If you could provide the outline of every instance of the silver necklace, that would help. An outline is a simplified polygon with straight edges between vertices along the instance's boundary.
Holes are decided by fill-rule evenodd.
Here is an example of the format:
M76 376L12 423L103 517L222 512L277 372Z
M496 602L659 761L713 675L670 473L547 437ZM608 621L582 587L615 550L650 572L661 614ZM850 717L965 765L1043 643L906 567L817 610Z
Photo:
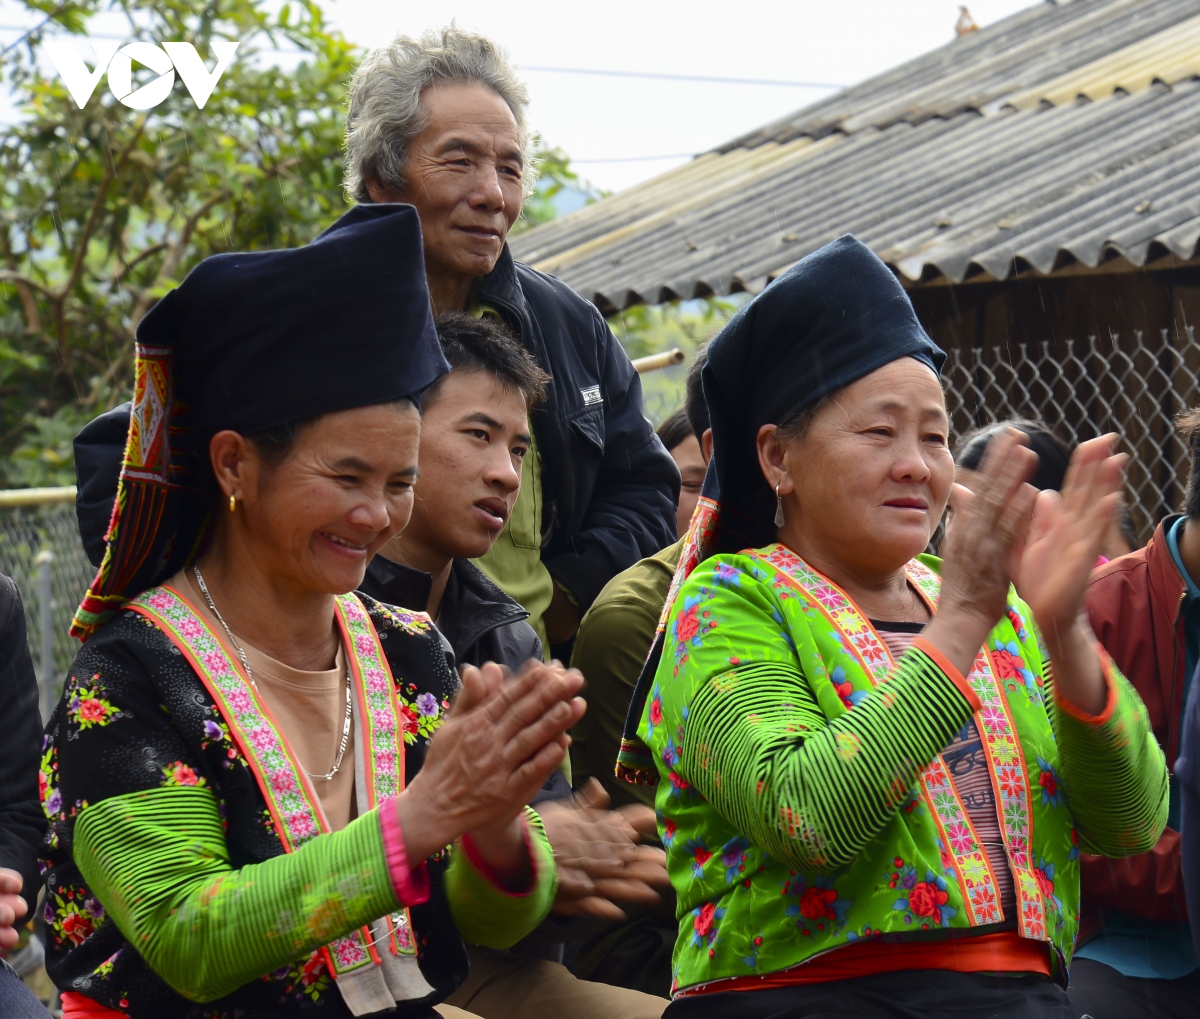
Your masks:
M346 701L342 735L336 759L330 771L321 775L315 775L306 771L309 777L315 781L331 781L340 769L348 743L352 721L352 711L350 671L347 667ZM193 564L194 575L210 609L220 622L239 655L242 665L253 688L258 691L257 685L254 679L244 650L233 634L229 626L216 606L198 566Z

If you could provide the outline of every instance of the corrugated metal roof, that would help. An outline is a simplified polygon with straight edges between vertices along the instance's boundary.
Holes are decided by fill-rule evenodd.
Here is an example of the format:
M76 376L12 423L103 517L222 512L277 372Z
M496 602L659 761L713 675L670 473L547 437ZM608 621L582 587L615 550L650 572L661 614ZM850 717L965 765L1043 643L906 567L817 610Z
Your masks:
M1043 3L757 131L674 170L513 239L515 256L563 279L608 311L640 303L757 289L803 255L846 231L854 232L911 281L1005 277L1029 267L1046 274L1076 261L1093 267L1118 254L1136 266L1165 252L1191 259L1200 235L1200 80L1200 0L1076 0L1068 4Z

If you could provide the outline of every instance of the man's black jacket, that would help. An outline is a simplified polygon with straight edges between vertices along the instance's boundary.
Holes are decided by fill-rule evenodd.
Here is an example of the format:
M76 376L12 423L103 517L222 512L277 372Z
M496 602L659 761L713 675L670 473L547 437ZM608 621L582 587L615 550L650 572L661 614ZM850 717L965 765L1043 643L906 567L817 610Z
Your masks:
M493 271L481 280L475 299L498 310L552 379L545 404L531 415L538 451L542 459L543 517L543 561L552 576L586 609L611 577L676 541L675 509L681 484L678 470L645 416L638 373L596 308L560 281L513 260L507 245Z
M41 884L37 855L46 830L46 821L38 797L38 775L42 729L39 715L38 690L27 642L24 611L17 587L9 577L0 573L0 697L5 723L4 737L0 742L0 866L14 870L21 874L24 882L22 895L32 910Z
M529 659L541 660L543 652L541 642L536 633L525 620L530 614L497 586L469 561L455 558L452 563L450 577L440 605L436 626L452 650L456 664L479 666L489 661L504 665L516 673ZM426 611L432 584L431 575L375 555L358 590L381 602L417 611ZM570 787L562 771L556 770L531 802L570 797Z
M468 560L455 558L439 610L437 626L452 648L457 665L480 666L489 660L505 665L515 672L529 659L542 659L541 639L526 621L530 613L508 596ZM426 611L432 584L432 576L377 555L369 565L359 590L378 601L418 611Z

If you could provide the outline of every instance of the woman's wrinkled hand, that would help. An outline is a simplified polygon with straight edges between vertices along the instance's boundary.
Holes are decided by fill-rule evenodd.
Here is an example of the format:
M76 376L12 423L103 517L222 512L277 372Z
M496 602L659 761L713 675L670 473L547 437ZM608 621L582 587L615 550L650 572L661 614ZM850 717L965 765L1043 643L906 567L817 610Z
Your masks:
M625 915L617 903L651 906L661 901L658 890L669 887L663 851L640 842L655 832L654 810L640 805L610 811L608 795L594 778L571 799L538 803L538 811L554 853L558 877L558 888L553 909L559 915L588 915L619 922Z
M1034 509L1032 524L1013 577L1018 591L1032 612L1035 621L1049 647L1053 649L1082 619L1084 593L1112 519L1121 503L1126 455L1115 453L1117 436L1109 434L1080 444L1073 453L1061 494L1051 491L1039 492Z
M511 824L566 755L570 740L565 732L583 716L585 703L576 695L584 682L579 671L532 661L513 679L506 679L505 670L492 663L462 670L462 688L442 727L433 735L421 770L397 801L397 811L410 861L417 862L469 831L500 830Z
M0 948L10 949L16 946L21 932L16 926L17 919L27 913L27 902L21 895L23 878L17 871L6 868L0 868Z
M988 633L1005 612L1014 567L1024 543L1037 493L1027 482L1037 465L1037 455L1026 447L1022 433L1009 428L991 440L972 492L955 485L955 520L943 548L942 580L938 611L924 634L965 676Z

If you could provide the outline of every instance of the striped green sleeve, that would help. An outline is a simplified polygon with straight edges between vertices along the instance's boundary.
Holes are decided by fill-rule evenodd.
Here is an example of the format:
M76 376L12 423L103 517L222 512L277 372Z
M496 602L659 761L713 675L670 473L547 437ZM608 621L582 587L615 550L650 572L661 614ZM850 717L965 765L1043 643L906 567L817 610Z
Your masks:
M1044 668L1048 692L1047 706L1058 747L1065 796L1074 819L1081 847L1090 852L1116 858L1147 852L1155 846L1166 824L1169 795L1169 778L1163 754L1150 727L1147 712L1137 692L1103 651L1099 650L1109 691L1106 705L1100 716L1088 717L1054 695L1051 670L1047 661Z
M83 809L74 830L73 855L80 872L124 935L157 974L183 996L197 1003L216 999L395 909L398 903L388 869L378 814L372 810L336 833L319 835L295 852L235 870L229 857L215 795L206 787L168 786L109 798Z
M960 687L923 650L911 649L901 657L886 686L871 691L849 712L831 722L826 719L796 661L764 661L743 643L742 665L711 675L695 692L689 705L681 760L692 763L684 776L735 826L770 855L802 870L829 871L850 863L890 821L923 770L972 716L972 705ZM737 635L753 642L753 630L777 635L780 629L768 619L756 627L739 628ZM689 668L701 667L702 652L693 651Z
M464 940L470 943L496 949L508 948L533 931L550 911L557 885L553 854L540 819L532 808L526 808L527 836L534 869L533 886L524 894L514 894L501 889L475 866L461 847L457 846L445 875L445 886L455 923Z

